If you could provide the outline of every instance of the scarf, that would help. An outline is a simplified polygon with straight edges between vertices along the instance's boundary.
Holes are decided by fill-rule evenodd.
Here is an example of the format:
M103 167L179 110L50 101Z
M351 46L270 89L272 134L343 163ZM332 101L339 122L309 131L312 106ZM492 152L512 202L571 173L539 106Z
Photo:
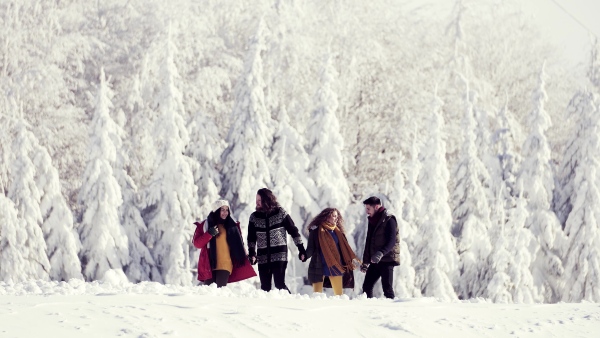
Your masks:
M219 224L223 224L226 230L227 242L229 248L231 260L234 267L240 267L244 265L246 261L246 253L244 249L244 246L241 235L235 222L230 216L227 219L223 220L219 218L216 223ZM210 239L209 256L210 265L212 270L216 265L216 235ZM207 219L209 228L213 223Z
M355 260L360 261L351 248L344 234L337 226L324 222L318 230L317 228L320 248L328 268L332 271L336 271L339 273L343 273L347 271L351 271L356 268L353 262ZM339 251L332 236L328 231L329 230L334 231L338 238L339 246Z
M377 225L383 215L385 210L387 210L383 207L380 207L375 213L372 217L368 217L368 222L369 226L373 227Z

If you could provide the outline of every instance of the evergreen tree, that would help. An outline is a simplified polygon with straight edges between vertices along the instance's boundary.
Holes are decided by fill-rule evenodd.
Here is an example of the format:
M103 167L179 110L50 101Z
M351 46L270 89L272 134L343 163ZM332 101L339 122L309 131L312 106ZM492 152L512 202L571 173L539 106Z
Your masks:
M337 96L333 89L335 82L335 71L332 66L330 57L328 57L321 71L321 79L319 88L315 95L315 107L312 112L311 119L307 128L309 134L308 151L310 158L309 176L315 181L317 189L316 201L321 209L330 206L334 206L340 210L345 210L349 203L349 187L343 171L343 157L344 141L340 133L339 121L336 115L338 104ZM349 228L347 230L350 234L353 229Z
M394 269L394 289L398 297L414 297L420 295L420 291L415 288L415 271L412 265L412 259L406 239L411 232L407 229L411 227L403 217L403 210L406 203L407 196L405 189L405 175L402 164L403 160L402 156L399 156L398 165L396 172L393 189L390 198L392 202L392 210L396 218L401 237L400 246L400 250L401 264L398 268Z
M145 208L142 214L148 227L146 244L151 251L154 261L160 272L160 276L153 276L154 280L168 284L181 285L192 285L191 260L192 253L196 251L190 244L190 239L193 232L193 223L197 215L197 188L194 182L192 167L195 165L192 159L184 155L185 147L190 142L183 118L185 114L182 102L182 95L176 85L179 75L174 60L176 48L171 39L170 29L163 50L165 54L159 72L161 87L156 98L159 115L154 125L157 165L145 193Z
M25 246L27 238L27 234L22 221L18 218L15 204L9 199L4 194L0 193L0 281L16 283L26 281L30 278L30 265L27 260Z
M557 176L558 176L557 185L554 195L553 204L553 209L562 225L563 229L573 207L572 202L575 191L574 180L575 182L576 169L586 161L585 156L588 156L587 149L589 140L586 139L589 127L582 122L589 122L590 111L595 111L593 94L587 90L583 90L576 93L570 101L567 107L567 115L575 119L575 130L572 132L574 136L568 140L564 150L562 160L559 165Z
M574 168L573 191L571 198L573 205L566 222L565 232L568 237L568 242L564 260L566 281L562 300L569 302L578 302L584 300L594 302L600 302L600 289L598 284L600 280L600 212L600 175L600 140L598 134L600 123L598 115L600 107L594 95L586 95L584 109L578 120L578 132L574 137L578 139L578 147L580 160Z
M495 132L493 138L493 143L496 148L499 165L499 175L501 180L496 183L504 193L498 197L508 202L503 207L514 206L514 200L516 197L516 190L515 186L518 172L518 166L521 161L521 157L515 148L514 126L511 124L512 118L511 114L508 108L508 101L499 112L497 116L499 128Z
M135 75L130 88L126 102L124 106L127 112L129 112L126 127L128 137L124 139L124 145L130 152L128 167L134 182L138 182L141 186L145 186L149 180L154 169L155 161L155 157L154 140L152 127L156 119L150 106L151 100L144 97L142 91L149 91L150 84L147 78L151 76L149 75L145 61L142 66L141 75Z
M275 136L275 141L273 147L273 156L272 169L273 175L274 191L278 199L294 220L305 220L317 214L319 210L315 200L317 192L315 183L307 174L310 163L309 157L304 148L305 143L305 139L295 128L290 125L290 120L285 107L281 107L279 115L279 126Z
M523 188L522 193L524 198L527 199L529 216L526 221L526 225L540 243L540 248L532 263L531 269L535 284L544 300L548 302L557 302L561 297L561 288L564 271L561 260L565 242L565 238L558 219L550 209L554 186L554 179L551 164L551 151L545 133L551 125L551 120L544 107L547 97L545 90L545 75L543 66L540 72L538 86L533 94L534 108L529 115L530 132L522 148L523 156L523 162L518 179L518 184Z
M256 191L261 188L270 186L271 180L267 157L273 137L273 122L264 102L264 89L265 85L263 77L262 53L266 50L264 39L265 22L261 19L258 24L257 30L250 42L244 65L244 69L234 89L235 102L231 116L232 123L227 138L228 146L222 154L223 172L223 194L230 202L233 210L239 212L241 224L246 227L248 218L254 210Z
M6 195L8 189L9 183L9 164L12 163L11 156L10 148L11 140L11 133L0 133L0 194ZM0 121L4 126L9 125L10 121L12 118L8 113L8 104L6 99L0 101Z
M10 170L10 178L11 184L8 190L8 196L15 204L17 211L17 216L21 221L26 235L22 248L25 265L22 269L24 278L31 279L49 280L50 264L48 260L47 249L42 230L43 217L40 207L41 193L35 182L36 168L32 160L35 142L33 134L27 130L25 121L21 119L16 125L16 133L12 148L12 152L15 157Z
M406 175L404 190L406 197L401 211L402 217L407 223L402 235L405 239L408 245L410 252L414 252L414 240L417 230L421 223L421 211L423 204L423 195L421 189L418 184L418 180L419 174L422 169L422 165L419 156L419 147L421 146L417 139L417 133L415 129L410 158L404 168Z
M490 209L486 192L486 185L490 180L489 174L485 166L479 157L476 145L475 122L473 113L472 92L470 92L468 82L466 82L465 107L462 127L464 138L462 147L459 152L453 176L454 180L454 187L452 193L452 199L455 206L452 212L453 216L453 234L457 239L457 247L460 258L460 277L457 287L458 296L462 299L468 299L481 296L485 287L484 278L487 267L487 258L491 251L491 245L488 232L491 227L490 220Z
M110 116L109 111L112 107L111 98L113 93L106 82L103 68L100 74L100 81L92 123L90 139L88 149L88 162L84 173L82 186L80 190L79 199L83 214L79 231L82 244L82 249L80 253L84 275L87 280L100 280L109 269L122 269L129 261L128 241L125 231L120 224L119 209L122 203L122 196L120 187L114 175L113 166L117 159L117 150L114 142L115 136L118 132L118 127Z
M423 167L428 169L420 171L419 184L422 189L424 199L422 213L422 221L415 237L414 263L416 285L424 296L438 298L444 300L452 300L457 298L452 286L457 272L458 258L450 231L452 224L452 217L448 200L449 196L448 189L449 172L447 168L445 143L442 138L444 127L440 109L443 103L435 94L433 100L427 140L421 151Z
M490 232L493 244L493 250L488 259L490 268L487 272L485 290L483 296L495 302L502 303L532 303L540 301L530 268L533 259L539 248L537 241L529 229L525 228L525 223L528 216L526 200L520 196L516 197L515 204L505 214L501 196L505 194L501 186L499 193L497 210L501 213L497 223ZM529 251L533 250L533 256Z
M41 194L40 208L43 219L42 228L47 248L47 253L50 265L50 279L58 281L67 281L73 278L83 279L81 272L81 263L78 256L81 246L78 234L74 228L73 214L61 192L61 187L57 169L53 165L52 160L46 149L41 146L35 136L31 135L33 146L33 162L36 169L35 180Z
M221 167L220 162L225 143L219 136L217 127L213 121L203 112L198 111L194 116L188 128L190 135L190 140L185 153L200 165L194 168L194 179L198 188L199 214L202 217L206 217L211 211L211 204L219 198L219 193L221 189L221 179L217 168Z
M119 220L127 236L129 253L130 258L128 263L124 268L124 272L128 279L133 282L161 280L161 277L150 251L145 243L147 228L141 215L139 204L140 197L137 186L126 170L130 163L129 153L132 153L131 149L132 143L127 143L123 145L124 130L121 128L117 128L116 133L112 133L111 136L117 150L116 162L113 165L114 175L120 187L123 202L119 208ZM123 126L127 121L123 121Z
M129 262L124 268L124 272L130 281L136 283L142 281L161 281L162 278L150 251L146 244L146 237L147 227L142 217L138 204L139 197L137 187L131 178L125 173L123 169L117 169L121 174L117 173L117 177L121 188L123 202L119 209L119 218L127 236L129 252Z

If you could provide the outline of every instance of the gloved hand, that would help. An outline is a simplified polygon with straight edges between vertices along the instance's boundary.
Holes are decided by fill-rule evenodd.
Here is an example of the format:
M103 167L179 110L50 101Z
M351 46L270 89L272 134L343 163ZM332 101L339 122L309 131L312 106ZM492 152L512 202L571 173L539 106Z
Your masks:
M364 273L366 273L367 270L369 266L369 264L365 263L363 263L360 267L360 271Z
M212 236L214 237L215 236L219 233L219 231L217 227L218 226L215 226L208 228L207 232Z
M306 255L306 251L303 244L300 244L296 247L298 247L299 254L298 257L302 262L305 262L307 259Z
M251 265L255 265L257 262L256 254L254 250L252 249L249 250L248 258L250 262Z
M371 263L379 263L379 262L382 258L383 257L383 253L381 251L377 251L371 258Z

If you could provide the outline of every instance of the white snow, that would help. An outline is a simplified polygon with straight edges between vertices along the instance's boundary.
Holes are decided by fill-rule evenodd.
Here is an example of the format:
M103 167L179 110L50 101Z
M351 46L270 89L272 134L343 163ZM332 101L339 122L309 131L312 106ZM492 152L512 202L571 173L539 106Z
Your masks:
M0 282L0 337L185 337L404 337L566 337L592 337L600 333L600 305L586 302L575 304L495 304L482 300L443 302L431 298L383 299L367 299L362 296L291 295L278 290L267 293L258 289L250 282L233 283L222 289L211 286L182 287L149 282L134 284L121 282L117 275L111 275L104 281L87 283L73 278L70 282L53 282L33 281L15 284Z

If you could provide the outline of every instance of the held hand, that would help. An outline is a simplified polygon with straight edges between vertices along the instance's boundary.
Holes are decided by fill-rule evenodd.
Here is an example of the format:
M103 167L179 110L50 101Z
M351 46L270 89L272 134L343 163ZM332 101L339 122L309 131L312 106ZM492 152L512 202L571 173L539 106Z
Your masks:
M219 231L217 227L218 226L216 226L209 228L207 231L210 235L214 237L214 236L218 235Z
M363 263L360 268L360 271L364 273L366 273L369 266L369 264Z
M303 244L299 244L297 247L299 252L298 257L300 261L305 262L307 259L306 251Z
M252 255L248 255L248 259L249 259L251 265L255 265L257 261L256 256L251 254Z

